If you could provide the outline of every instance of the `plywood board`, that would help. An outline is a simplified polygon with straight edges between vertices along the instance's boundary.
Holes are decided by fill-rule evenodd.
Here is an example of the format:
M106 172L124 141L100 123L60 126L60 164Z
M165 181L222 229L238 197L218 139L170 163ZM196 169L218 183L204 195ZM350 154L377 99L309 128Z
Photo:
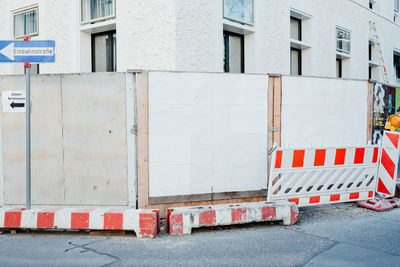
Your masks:
M124 73L92 73L94 74L64 75L62 87L63 109L63 124L65 192L65 204L70 205L127 205L128 198L127 189L127 155L125 86L126 82Z
M267 96L268 75L248 75L158 72L149 72L148 90L149 108L149 197L185 195L224 192L233 192L266 189L267 165Z
M367 135L367 121L368 85L367 81L358 81L334 79L284 76L282 82L282 146L297 146L340 145L362 145L366 143Z
M4 204L25 204L26 200L25 194L26 190L25 159L25 113L5 113L1 112L1 127L2 137L1 135L3 166L3 198ZM0 76L0 88L1 92L6 91L25 91L25 78L22 74L17 76ZM2 106L0 110L4 110Z

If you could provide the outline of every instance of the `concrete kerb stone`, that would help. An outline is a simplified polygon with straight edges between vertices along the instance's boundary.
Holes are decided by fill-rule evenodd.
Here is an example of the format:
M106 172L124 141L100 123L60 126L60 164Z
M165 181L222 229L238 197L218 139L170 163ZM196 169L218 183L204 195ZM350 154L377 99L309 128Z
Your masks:
M299 220L299 211L297 206L295 203L286 201L280 201L278 202L257 202L234 204L229 204L206 206L184 207L172 208L168 210L167 217L168 230L171 235L186 235L191 234L192 228L207 227L222 225L228 225L243 224L255 222L274 221L283 221L283 225L293 225Z
M0 209L0 228L9 229L30 229L34 230L38 229L43 230L55 229L70 230L121 230L134 231L137 237L141 238L145 237L152 238L156 237L160 230L160 215L159 210L141 209L111 209L107 208L99 209L90 208L86 209L56 208L27 210L19 208L9 209L11 208Z

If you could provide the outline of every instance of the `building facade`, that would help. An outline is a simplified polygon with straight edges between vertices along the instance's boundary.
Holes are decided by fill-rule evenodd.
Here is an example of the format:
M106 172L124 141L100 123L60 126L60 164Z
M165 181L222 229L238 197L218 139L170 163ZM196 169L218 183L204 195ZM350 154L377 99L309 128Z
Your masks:
M0 0L2 7L0 17L0 39L20 39L25 35L31 35L33 39L56 40L56 63L34 65L34 71L42 74L49 73L99 72L106 71L124 71L131 69L173 70L180 71L266 73L273 73L312 76L382 80L377 53L372 41L370 21L375 22L389 83L400 87L400 29L399 0L337 0L333 1L315 0L212 0L57 0L28 0L12 1ZM23 74L23 64L0 64L0 74Z

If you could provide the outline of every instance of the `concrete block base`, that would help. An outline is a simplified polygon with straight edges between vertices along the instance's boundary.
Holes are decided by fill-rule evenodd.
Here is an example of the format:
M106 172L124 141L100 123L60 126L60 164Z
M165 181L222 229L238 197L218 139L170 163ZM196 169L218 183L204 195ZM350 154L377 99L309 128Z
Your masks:
M192 228L207 227L221 225L228 225L243 224L255 222L272 221L283 221L283 225L291 225L296 223L299 218L299 211L297 206L294 202L283 201L281 202L258 202L235 204L230 204L206 206L186 207L172 208L168 210L167 221L170 235L184 235L191 234Z
M48 229L81 230L123 230L134 231L139 238L147 237L152 238L156 237L159 231L159 226L160 218L158 210L148 210L126 209L122 210L112 209L96 209L92 208L84 209L72 209L52 208L40 210L27 210L19 208L9 209L0 209L0 228L11 229L37 229L44 230Z

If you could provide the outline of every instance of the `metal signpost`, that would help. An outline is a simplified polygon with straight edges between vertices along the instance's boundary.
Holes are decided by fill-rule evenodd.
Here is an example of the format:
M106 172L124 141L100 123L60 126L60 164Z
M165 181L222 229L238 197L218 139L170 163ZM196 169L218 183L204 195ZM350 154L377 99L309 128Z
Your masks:
M55 61L55 41L30 41L30 37L26 36L23 41L10 40L4 41L0 41L0 63L24 63L26 75L26 96L25 103L22 103L23 98L21 92L8 92L8 96L5 91L3 94L3 111L7 112L8 111L4 104L8 101L12 101L9 105L11 109L9 112L21 112L25 106L26 114L26 209L31 209L31 113L30 100L31 90L30 86L31 82L31 67L30 63L50 63Z

